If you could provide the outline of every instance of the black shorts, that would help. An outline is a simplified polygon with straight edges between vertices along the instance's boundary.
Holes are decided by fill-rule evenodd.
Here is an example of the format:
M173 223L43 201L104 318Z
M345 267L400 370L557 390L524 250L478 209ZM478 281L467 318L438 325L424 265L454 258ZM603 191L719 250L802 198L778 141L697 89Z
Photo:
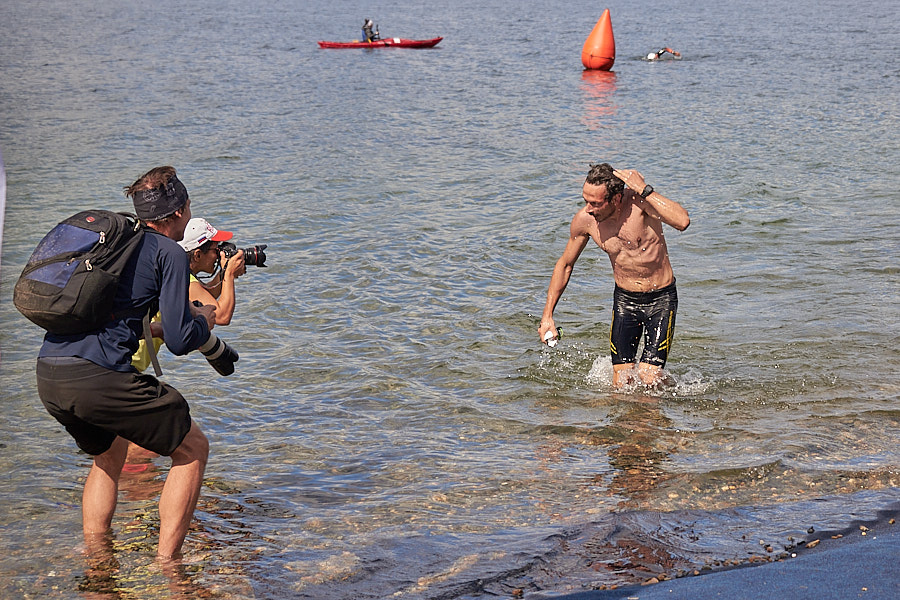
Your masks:
M47 411L62 424L84 452L96 456L108 450L118 435L148 450L167 456L172 454L190 430L191 422L188 404L177 390L149 375L132 372L119 372L100 367L84 358L38 358L36 370L38 393Z
M624 290L616 286L614 293L613 317L610 332L610 349L613 364L632 364L636 362L636 355L641 335L644 334L644 346L640 362L663 367L672 344L678 300L675 282L664 288L650 292L633 292Z

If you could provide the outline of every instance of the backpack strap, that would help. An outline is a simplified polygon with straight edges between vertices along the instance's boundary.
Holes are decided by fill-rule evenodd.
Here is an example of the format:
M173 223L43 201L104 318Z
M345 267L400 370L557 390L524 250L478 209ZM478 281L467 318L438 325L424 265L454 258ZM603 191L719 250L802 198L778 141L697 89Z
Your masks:
M156 349L150 327L150 311L147 311L144 315L142 320L143 328L143 333L145 342L156 377L162 376L162 371L158 359Z
M154 302L144 314L142 321L144 339L156 377L162 376L162 371L159 363L156 349L150 327L150 315L155 314L158 310L158 303ZM138 221L138 225L145 233L149 232L166 237L161 233L142 222Z

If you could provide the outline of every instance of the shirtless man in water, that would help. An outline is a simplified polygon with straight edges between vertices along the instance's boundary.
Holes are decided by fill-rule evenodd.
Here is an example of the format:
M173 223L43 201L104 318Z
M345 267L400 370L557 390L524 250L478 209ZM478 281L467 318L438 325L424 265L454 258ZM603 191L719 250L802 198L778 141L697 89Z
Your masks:
M610 334L610 346L614 373L612 382L617 388L634 382L632 378L640 336L644 334L644 347L638 368L639 377L645 385L656 385L663 381L662 368L665 364L672 341L677 304L675 281L662 228L663 223L683 232L690 224L689 214L682 206L653 190L637 170L615 170L608 164L591 165L581 193L586 204L572 219L568 243L553 272L538 333L544 343L559 336L553 318L553 311L568 283L575 264L590 238L608 254L612 265L615 283L613 317Z

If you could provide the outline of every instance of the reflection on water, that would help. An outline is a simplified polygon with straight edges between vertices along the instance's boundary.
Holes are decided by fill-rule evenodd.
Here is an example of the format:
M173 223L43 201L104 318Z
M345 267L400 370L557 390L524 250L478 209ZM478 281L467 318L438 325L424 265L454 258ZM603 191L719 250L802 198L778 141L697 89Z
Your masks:
M130 443L127 453L126 461L123 467L119 482L119 491L122 498L127 501L138 501L151 500L158 497L162 490L165 480L165 473L161 472L160 467L153 462L159 455Z
M638 396L624 397L620 396L609 426L589 437L588 443L608 448L610 464L615 471L606 485L610 493L619 495L623 498L618 505L619 509L642 508L652 493L668 476L663 467L663 463L670 453L677 450L678 444L675 432L671 431L672 422L660 410L659 399L651 396Z
M582 72L582 82L580 86L584 93L585 114L582 120L583 124L591 130L595 130L611 126L609 118L616 114L616 73L612 71L604 71L587 69Z
M111 533L89 537L75 549L77 553L66 567L72 567L71 575L83 597L101 600L120 598L255 598L250 572L259 566L261 554L273 551L274 540L266 539L252 523L255 502L252 498L242 497L239 491L226 488L220 481L209 479L205 481L195 520L188 534L185 556L180 559L163 560L155 556L159 522L156 508L165 473L154 462L132 462L147 468L124 471L120 481L120 502ZM66 574L65 568L56 568L53 577ZM83 564L83 574L78 573L78 566Z
M192 566L178 560L144 560L138 565L134 564L135 555L129 555L129 549L118 544L112 534L98 537L87 542L83 555L85 567L83 576L78 578L77 588L83 598L94 600L114 600L134 597L139 594L143 597L163 597L175 600L183 600L222 597L217 593L198 582Z

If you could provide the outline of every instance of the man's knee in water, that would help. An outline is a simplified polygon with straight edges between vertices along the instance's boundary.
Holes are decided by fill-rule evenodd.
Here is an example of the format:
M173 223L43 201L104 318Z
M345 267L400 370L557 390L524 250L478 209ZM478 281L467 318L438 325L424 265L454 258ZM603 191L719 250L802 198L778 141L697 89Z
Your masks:
M674 380L663 370L662 366L641 362L637 366L633 363L613 364L613 383L614 387L623 387L640 383L646 386L670 386L674 385Z
M614 387L621 387L635 384L636 380L634 371L635 363L620 363L618 364L613 364L613 383Z
M664 386L669 387L675 384L674 380L664 371L662 366L641 362L638 367L638 372L643 384L647 386Z

